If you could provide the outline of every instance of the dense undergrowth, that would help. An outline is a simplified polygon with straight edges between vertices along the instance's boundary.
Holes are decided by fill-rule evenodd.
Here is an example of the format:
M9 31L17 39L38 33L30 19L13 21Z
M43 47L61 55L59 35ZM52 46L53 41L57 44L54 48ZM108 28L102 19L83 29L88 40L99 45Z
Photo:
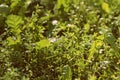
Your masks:
M120 80L120 0L0 0L0 80Z

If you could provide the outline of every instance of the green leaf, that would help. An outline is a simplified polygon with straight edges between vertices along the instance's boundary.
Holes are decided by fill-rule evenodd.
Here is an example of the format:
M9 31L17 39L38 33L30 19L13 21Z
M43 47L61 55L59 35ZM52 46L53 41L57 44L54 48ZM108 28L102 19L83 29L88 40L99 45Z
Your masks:
M66 5L66 0L57 0L56 8L58 9L62 6L65 7Z
M118 46L115 44L116 39L112 33L108 32L105 34L105 41L108 45L109 43L112 49L114 49L118 54L119 52Z
M110 11L109 4L108 4L105 2L102 3L102 8L105 12L110 13Z
M1 25L4 21L4 18L0 13L0 23Z
M120 3L120 0L117 0L118 3Z
M1 4L0 7L0 14L8 14L9 13L9 9L8 5Z
M89 33L90 26L87 22L84 26L86 34L88 31Z
M108 32L105 34L105 42L111 45L114 45L116 40L112 33Z
M40 49L46 47L48 47L50 45L50 41L46 39L45 39L43 40L42 40L38 42L36 42L36 49Z
M69 65L67 65L63 67L62 80L72 80L72 73L71 69Z
M15 37L9 37L7 38L8 44L7 45L9 46L14 45L21 42L20 39L22 38L19 36Z
M0 7L0 24L3 24L4 22L4 20L7 15L8 13L9 15L9 7L7 5L3 4L1 4Z
M9 45L14 45L15 43L15 41L11 38L13 37L9 37L7 38L8 44Z
M10 7L12 11L18 4L19 4L20 0L11 0L11 4Z
M6 22L9 28L10 27L16 29L20 26L19 25L23 23L23 21L22 17L15 15L9 15L7 18Z
M96 46L96 42L94 41L92 44L90 49L89 50L88 61L92 61L91 60L96 52L97 52Z
M88 80L97 80L96 76L95 75L91 75Z

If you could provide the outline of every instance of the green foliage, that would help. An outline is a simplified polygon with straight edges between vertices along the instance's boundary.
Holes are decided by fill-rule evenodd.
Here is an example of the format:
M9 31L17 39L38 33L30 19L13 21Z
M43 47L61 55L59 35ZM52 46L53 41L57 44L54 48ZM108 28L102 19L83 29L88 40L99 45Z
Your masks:
M102 6L103 10L108 13L110 13L110 9L108 4L104 2L103 1Z
M120 78L120 20L120 0L62 0L0 0L0 35L0 80L119 80Z
M67 65L66 64L63 68L62 76L62 80L72 80L72 73L71 68Z
M38 41L40 42L36 42L36 46L37 44L36 49L40 49L46 47L48 47L50 44L50 42L46 39L42 40Z
M8 27L15 28L13 29L18 28L19 25L23 22L21 17L16 15L9 15L7 18L6 22L8 26Z

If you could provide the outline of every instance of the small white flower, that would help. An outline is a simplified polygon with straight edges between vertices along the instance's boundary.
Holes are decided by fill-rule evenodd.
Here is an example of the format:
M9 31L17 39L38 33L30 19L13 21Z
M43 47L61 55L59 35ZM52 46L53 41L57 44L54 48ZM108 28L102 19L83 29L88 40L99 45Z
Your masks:
M103 32L101 31L98 32L101 34L103 34Z
M2 4L1 4L0 7L6 7L7 9L8 5Z
M110 62L108 61L102 61L106 64L108 64Z
M69 27L74 27L76 25L70 24L66 25Z
M76 42L77 41L73 41L74 45Z
M51 42L55 42L56 40L56 38L49 38L50 43Z
M11 71L11 68L6 69L9 71Z
M107 69L107 67L102 67L103 69Z
M104 49L100 49L99 52L99 54L102 54L104 51Z
M55 25L59 22L57 20L53 20L52 23L54 25Z

